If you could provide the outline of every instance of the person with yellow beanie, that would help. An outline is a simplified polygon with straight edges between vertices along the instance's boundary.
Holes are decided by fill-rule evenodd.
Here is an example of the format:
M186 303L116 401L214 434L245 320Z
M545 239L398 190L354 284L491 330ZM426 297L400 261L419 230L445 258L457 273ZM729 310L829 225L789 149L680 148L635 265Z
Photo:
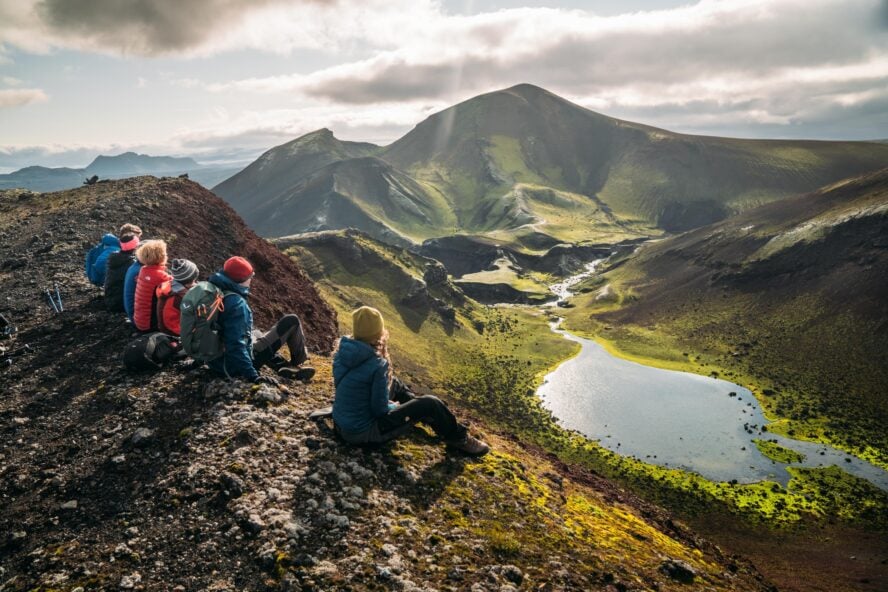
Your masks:
M453 414L441 400L431 395L416 396L394 375L387 347L388 335L382 314L375 308L363 306L352 312L353 335L341 337L333 362L335 393L333 417L337 432L348 442L355 444L381 443L404 435L418 422L426 423L451 447L473 456L482 456L490 450L488 445L470 435L465 425L459 423Z

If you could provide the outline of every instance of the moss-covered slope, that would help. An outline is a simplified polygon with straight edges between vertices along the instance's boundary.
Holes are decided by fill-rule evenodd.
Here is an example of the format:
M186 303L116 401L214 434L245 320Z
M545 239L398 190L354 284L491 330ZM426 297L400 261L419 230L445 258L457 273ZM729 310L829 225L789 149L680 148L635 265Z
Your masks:
M634 257L607 272L593 291L574 300L578 307L568 312L570 328L595 335L627 354L707 374L715 372L752 387L768 414L780 420L771 429L797 437L829 441L888 467L888 400L888 321L885 304L888 300L888 169L832 185L814 193L763 206L732 219L644 247Z

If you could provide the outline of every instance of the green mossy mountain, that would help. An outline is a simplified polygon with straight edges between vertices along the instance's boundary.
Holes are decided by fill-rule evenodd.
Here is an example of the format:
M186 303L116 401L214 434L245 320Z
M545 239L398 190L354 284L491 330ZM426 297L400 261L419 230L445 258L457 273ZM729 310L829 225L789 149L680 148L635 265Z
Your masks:
M877 172L836 183L812 193L765 205L716 224L644 246L633 258L615 262L588 294L572 299L577 308L567 311L569 328L600 337L625 354L704 373L717 373L735 382L750 384L768 414L781 420L768 428L794 437L826 440L886 467L888 463L888 401L888 318L885 307L888 293L888 168Z
M336 140L328 129L318 131L270 150L239 174L214 188L261 234L271 236L354 225L383 240L396 235L401 243L461 232L488 235L504 242L538 241L541 235L557 242L615 241L698 227L761 204L808 191L843 178L875 170L888 164L888 144L860 142L731 139L680 134L600 115L532 85L525 84L481 95L432 115L401 138L385 148Z

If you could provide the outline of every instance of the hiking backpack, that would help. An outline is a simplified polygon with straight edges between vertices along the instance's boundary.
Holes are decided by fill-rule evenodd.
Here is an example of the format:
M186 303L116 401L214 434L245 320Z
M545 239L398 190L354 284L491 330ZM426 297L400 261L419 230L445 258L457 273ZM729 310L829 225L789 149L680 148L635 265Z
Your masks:
M180 332L184 352L196 360L207 362L223 355L224 351L223 337L219 323L219 316L224 309L223 300L224 296L232 292L222 290L212 282L202 281L193 286L184 296L180 304Z
M131 371L159 370L167 362L173 359L181 351L181 345L174 337L158 332L139 336L128 344L123 354L123 361L126 368Z

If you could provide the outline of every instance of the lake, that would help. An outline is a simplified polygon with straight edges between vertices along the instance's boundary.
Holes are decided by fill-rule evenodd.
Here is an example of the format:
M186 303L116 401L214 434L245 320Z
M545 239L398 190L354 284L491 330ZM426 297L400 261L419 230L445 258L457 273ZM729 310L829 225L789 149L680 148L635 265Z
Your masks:
M582 345L580 354L560 365L546 377L537 394L563 427L577 431L612 451L658 465L689 470L715 481L737 480L742 483L770 480L786 485L791 477L785 467L812 467L836 465L853 475L867 479L884 490L888 490L888 471L826 445L790 439L761 430L767 422L757 401L749 390L727 381L690 373L658 369L615 357L595 341L575 336L559 328L560 321L552 324L553 330ZM753 439L777 440L780 445L806 455L804 462L788 465L769 460L754 446ZM569 289L575 282L568 280L558 285L556 293L563 299L570 295ZM598 262L592 262L583 273L584 277L592 274Z

